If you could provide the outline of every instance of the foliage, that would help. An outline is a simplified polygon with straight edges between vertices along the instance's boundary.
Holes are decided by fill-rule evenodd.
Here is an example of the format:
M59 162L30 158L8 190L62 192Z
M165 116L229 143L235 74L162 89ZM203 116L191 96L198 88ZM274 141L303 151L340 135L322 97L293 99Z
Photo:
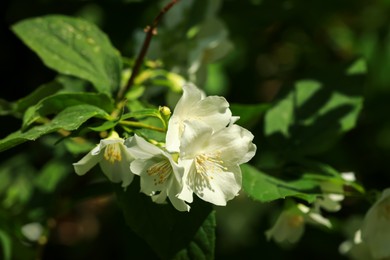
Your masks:
M387 74L388 60L386 11L390 8L386 1L367 3L362 1L330 2L315 1L304 4L299 1L194 1L120 1L72 2L71 7L56 8L53 0L34 4L21 0L28 7L25 12L17 11L18 1L11 1L5 12L10 30L4 32L7 47L1 46L5 54L4 90L0 100L0 119L3 125L0 138L0 253L2 259L100 259L115 258L208 259L232 257L281 259L316 256L320 251L326 258L340 257L337 247L347 238L351 240L360 223L349 229L352 217L364 215L388 184L387 162L390 149L389 120L387 105L389 78ZM184 188L174 194L171 186L146 192L144 175L134 172L135 165L155 163L156 154L169 161L183 179L173 184ZM266 217L275 222L278 212L283 217L287 211L302 233L305 224L318 226L307 230L298 244L282 243L282 249L266 240L264 233L269 227ZM111 176L101 161L108 160L113 165L120 156L127 156L128 163L114 172L128 171L136 175L131 184ZM136 157L132 147L136 136L151 145L152 149L138 145L145 157ZM188 154L212 149L208 147L222 147L214 155L190 158ZM189 212L178 211L175 199L190 207ZM192 170L204 179L189 185ZM215 185L222 175L233 173L235 183L226 179ZM340 246L340 251L356 259L353 249ZM169 149L169 142L173 137L179 144L180 150ZM130 153L115 154L116 144ZM273 229L289 234L287 225ZM230 147L238 150L234 153L219 154ZM150 176L156 173L152 164L146 172ZM221 174L209 179L208 171ZM180 134L172 137L174 124ZM231 190L242 185L239 195ZM190 198L185 194L185 186L192 192ZM119 132L114 145L110 137ZM196 85L205 92L199 95L196 89ZM146 56L142 56L141 48L147 48ZM168 199L159 201L166 191ZM166 173L159 168L158 177ZM223 200L210 199L210 194ZM24 57L17 60L18 51Z

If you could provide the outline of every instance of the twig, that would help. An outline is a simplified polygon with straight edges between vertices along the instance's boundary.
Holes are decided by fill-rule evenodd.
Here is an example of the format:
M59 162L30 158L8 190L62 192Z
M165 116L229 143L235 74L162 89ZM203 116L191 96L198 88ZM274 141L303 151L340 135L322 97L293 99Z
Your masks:
M164 14L168 12L179 0L173 0L165 6L155 18L152 23L152 25L146 27L144 31L146 32L146 35L140 52L138 55L133 68L131 76L127 83L124 87L120 89L117 95L117 102L120 102L123 98L126 92L130 89L134 82L135 77L138 75L141 66L148 49L151 41L152 37L157 34L157 27Z

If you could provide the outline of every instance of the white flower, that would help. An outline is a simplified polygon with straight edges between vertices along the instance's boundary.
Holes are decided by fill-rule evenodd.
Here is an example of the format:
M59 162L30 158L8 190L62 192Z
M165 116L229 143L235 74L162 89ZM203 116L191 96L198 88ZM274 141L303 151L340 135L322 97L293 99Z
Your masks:
M292 244L298 242L302 236L304 232L305 224L305 216L306 212L303 212L298 205L294 205L283 211L279 216L276 222L273 227L265 232L266 236L268 240L274 239L277 243L290 243Z
M296 242L300 239L303 234L306 223L317 225L321 225L331 229L331 224L329 220L325 218L318 212L302 204L294 204L294 205L283 211L276 222L274 226L265 233L269 241L272 238L277 242L282 244L287 242L291 244Z
M367 245L362 241L361 234L361 230L357 230L354 235L353 240L347 240L342 243L339 247L339 251L341 254L348 255L351 259L358 260L370 260L374 259L371 254Z
M368 211L364 219L361 230L362 240L368 247L372 255L376 259L382 259L390 257L390 202L390 188L386 188L383 192L381 196Z
M78 162L73 164L75 171L78 175L83 175L87 172L98 163L102 170L109 180L115 183L122 182L122 187L127 187L132 181L134 176L130 169L130 163L133 159L133 158L125 146L124 141L117 133L113 131L108 138L101 140L100 143Z
M134 137L129 140L128 146L130 151L136 158L131 164L131 171L140 176L141 191L146 194L152 196L153 201L157 203L165 203L167 196L175 208L180 211L189 211L190 207L181 199L177 198L177 194L182 190L182 180L184 169L177 164L171 154L146 141L142 138L134 134Z
M318 198L317 199L315 205L316 208L321 207L328 211L333 212L339 211L341 209L341 205L340 202L344 200L344 194L343 187L341 183L335 183L328 181L329 182L324 182L320 184L321 190L325 193Z
M216 132L212 128L199 121L185 122L184 129L181 140L179 162L185 166L183 190L178 197L188 202L193 202L192 192L203 200L218 205L226 205L226 202L237 196L241 188L242 179L241 172L239 165L248 161L255 155L256 147L252 142L253 136L248 130L236 125L232 125Z
M175 152L179 151L181 137L184 130L184 121L200 121L206 124L215 131L225 128L229 123L231 119L231 112L229 108L229 104L224 97L212 96L205 97L205 94L195 86L191 84L183 85L183 95L180 100L179 100L169 121L167 134L166 137L166 147L168 151Z

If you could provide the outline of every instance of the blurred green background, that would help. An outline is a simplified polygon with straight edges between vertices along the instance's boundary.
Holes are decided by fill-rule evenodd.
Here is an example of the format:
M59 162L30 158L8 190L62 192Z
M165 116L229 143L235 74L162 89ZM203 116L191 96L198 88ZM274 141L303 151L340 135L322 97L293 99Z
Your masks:
M356 128L346 134L332 147L311 157L329 164L341 171L354 171L358 179L368 189L383 189L389 186L390 180L388 169L390 152L390 0L366 1L360 0L328 1L280 0L224 0L182 0L165 18L147 56L150 59L161 59L166 69L176 72L195 82L209 94L224 95L230 103L255 104L271 103L286 93L297 79L311 79L334 83L338 78L338 71L360 58L367 60L368 72L364 82L358 83L355 90L364 97L364 106ZM15 259L33 259L37 252L44 259L136 259L156 257L146 244L126 227L112 196L93 197L88 200L78 201L73 189L84 186L72 174L71 163L75 160L59 148L55 155L47 151L14 157L22 151L44 151L50 141L46 136L37 144L28 143L2 153L1 162L7 161L0 169L0 228L11 232ZM25 18L49 14L62 14L81 17L97 24L110 38L113 44L124 56L134 57L142 41L142 29L151 22L166 1L118 0L83 1L69 0L14 0L2 2L0 78L1 99L16 100L28 94L38 86L53 79L56 74L44 66L37 56L24 45L9 29L12 24ZM218 223L216 259L312 259L344 259L338 252L338 245L346 239L341 232L322 230L308 227L302 240L294 247L283 249L274 243L266 241L264 233L272 224L282 202L262 204L249 200L243 195L229 203L227 208L217 208ZM44 248L35 243L21 242L20 228L29 219L49 218L57 215L54 232ZM259 153L254 164L262 168L263 156L272 145L264 136L262 117L252 127ZM345 220L354 213L364 214L369 204L350 197L345 203L343 210L332 216ZM52 189L48 185L50 178L44 174L49 158L66 161L69 165L54 169L58 174ZM0 138L20 127L20 121L11 117L0 117ZM29 183L39 175L38 181L34 180L34 188ZM49 204L49 210L41 209Z

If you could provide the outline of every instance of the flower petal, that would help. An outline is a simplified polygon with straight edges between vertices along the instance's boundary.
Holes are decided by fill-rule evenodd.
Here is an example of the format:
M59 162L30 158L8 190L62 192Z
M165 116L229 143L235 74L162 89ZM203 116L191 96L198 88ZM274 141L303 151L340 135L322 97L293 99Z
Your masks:
M227 126L231 121L232 114L229 108L229 104L224 97L215 96L203 97L200 90L193 85L187 85L183 87L183 95L175 107L174 112L168 123L168 129L166 137L166 149L172 152L178 152L179 150L181 137L184 130L184 121L198 121L206 124L215 131L217 131Z
M115 183L123 182L121 187L127 187L132 181L134 176L132 172L130 170L130 164L133 158L131 156L126 149L124 145L120 144L120 150L122 158L120 161L111 162L104 159L103 158L100 162L100 166L103 172L107 177L109 180Z
M256 146L252 142L254 137L251 132L237 125L232 125L213 134L212 138L212 142L210 142L205 152L213 153L217 151L220 152L221 158L226 159L225 163L230 164L241 164L249 161L255 154L256 150Z
M242 179L240 167L236 165L235 166L231 166L225 171L221 171L213 173L208 173L206 177L194 171L189 174L187 180L185 180L190 187L197 196L206 201L212 203L216 205L224 206L228 200L230 200L237 196L241 188Z
M162 154L162 150L156 146L148 142L143 138L135 134L134 136L126 140L125 142L127 149L135 158L140 159L150 158L156 155Z
M73 163L74 168L76 173L79 175L83 175L96 165L102 158L104 156L101 154L93 155L92 152L89 152L89 153L82 158L82 159L75 163Z
M185 130L181 139L180 153L180 157L184 159L193 158L198 154L202 152L208 145L211 139L212 133L213 133L213 129L205 124L201 122L193 121L187 121L183 124L185 125Z

